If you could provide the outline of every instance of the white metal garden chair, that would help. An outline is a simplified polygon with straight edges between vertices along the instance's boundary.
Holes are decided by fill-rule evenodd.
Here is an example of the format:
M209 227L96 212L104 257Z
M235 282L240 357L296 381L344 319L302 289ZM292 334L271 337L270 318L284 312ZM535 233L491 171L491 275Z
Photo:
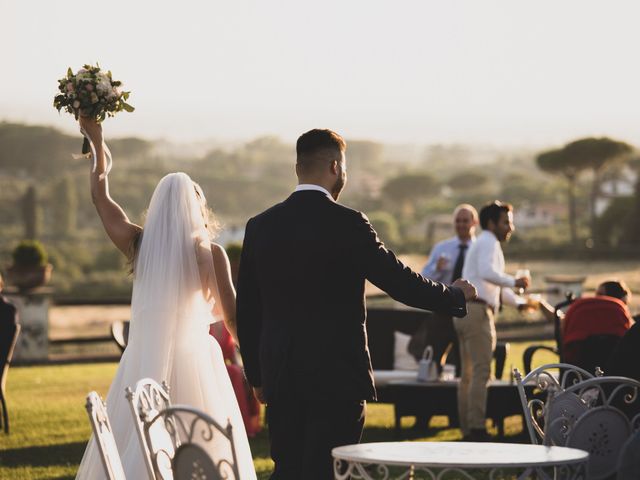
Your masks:
M573 394L565 394L568 387L595 377L593 375L577 366L561 363L553 363L536 368L523 378L518 369L513 369L523 410L523 416L532 445L538 443L540 438L546 445L545 436L545 419L552 419L562 415L570 418L574 418L582 413L587 406ZM523 385L532 383L536 385L537 391L534 398L528 399ZM553 407L549 406L548 402L551 397L558 398ZM549 408L553 408L552 412L548 412Z
M97 443L105 473L108 480L125 480L125 475L107 413L105 404L100 397L97 392L93 391L88 394L86 401L86 408L94 435L94 439Z
M622 463L627 461L629 455L637 457L640 453L632 450L638 448L638 444L634 437L640 429L640 382L629 378L612 376L592 378L570 386L564 391L564 395L572 395L583 403L584 408L574 417L562 414L551 418L556 403L563 399L559 396L553 396L548 400L549 406L546 411L545 430L545 444L563 446L589 451L588 479L606 479L619 471Z
M151 378L143 378L137 382L135 388L127 387L125 390L125 395L129 402L135 426L148 474L151 479L156 479L155 471L150 460L149 450L144 433L144 424L143 419L145 415L152 415L171 406L169 394L169 388L165 381L161 385Z
M177 405L144 417L144 430L146 442L149 447L150 459L157 479L167 480L172 479L179 480L196 478L202 480L239 480L239 475L235 448L230 420L225 428L207 414L189 406Z

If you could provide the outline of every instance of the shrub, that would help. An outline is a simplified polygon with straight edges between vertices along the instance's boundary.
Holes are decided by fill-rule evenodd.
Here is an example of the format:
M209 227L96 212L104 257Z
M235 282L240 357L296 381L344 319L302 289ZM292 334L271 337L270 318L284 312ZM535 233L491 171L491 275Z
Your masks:
M242 248L242 244L235 242L231 242L226 245L225 249L230 262L239 261L240 259Z
M38 240L22 240L12 252L13 264L18 267L42 267L47 265L48 261L48 255L43 245Z

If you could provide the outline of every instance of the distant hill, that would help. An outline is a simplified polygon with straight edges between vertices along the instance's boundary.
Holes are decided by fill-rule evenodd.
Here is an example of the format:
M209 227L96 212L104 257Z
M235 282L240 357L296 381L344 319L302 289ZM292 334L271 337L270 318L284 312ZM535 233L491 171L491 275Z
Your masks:
M70 136L52 127L27 125L5 122L0 122L0 172L8 174L41 179L56 175L74 167L74 162L70 161L71 153L79 153L81 145L81 136ZM125 161L147 155L151 148L151 143L143 139L131 137L127 138L114 139L109 142L109 146L114 154Z

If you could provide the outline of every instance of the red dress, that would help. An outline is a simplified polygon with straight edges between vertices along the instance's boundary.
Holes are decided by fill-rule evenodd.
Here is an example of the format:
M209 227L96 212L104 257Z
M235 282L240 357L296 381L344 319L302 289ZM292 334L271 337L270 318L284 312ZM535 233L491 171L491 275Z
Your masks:
M218 328L214 327L215 323L210 325L210 334L217 340L220 345L227 369L238 403L248 437L253 437L261 431L262 427L260 421L260 405L253 393L253 391L246 380L241 366L237 364L235 343L222 322Z

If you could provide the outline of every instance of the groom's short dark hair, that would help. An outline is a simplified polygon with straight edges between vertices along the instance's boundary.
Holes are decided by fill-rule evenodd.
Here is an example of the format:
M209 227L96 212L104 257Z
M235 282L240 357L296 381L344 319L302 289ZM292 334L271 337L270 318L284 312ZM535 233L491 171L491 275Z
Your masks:
M495 225L497 224L502 214L514 211L512 205L497 200L484 206L481 210L479 214L479 218L480 224L482 229L487 229L489 221L493 221Z
M302 170L309 171L314 170L319 167L321 163L325 163L326 159L335 160L339 160L341 153L346 150L346 142L340 135L328 129L313 129L301 135L298 139L296 144L297 164Z

